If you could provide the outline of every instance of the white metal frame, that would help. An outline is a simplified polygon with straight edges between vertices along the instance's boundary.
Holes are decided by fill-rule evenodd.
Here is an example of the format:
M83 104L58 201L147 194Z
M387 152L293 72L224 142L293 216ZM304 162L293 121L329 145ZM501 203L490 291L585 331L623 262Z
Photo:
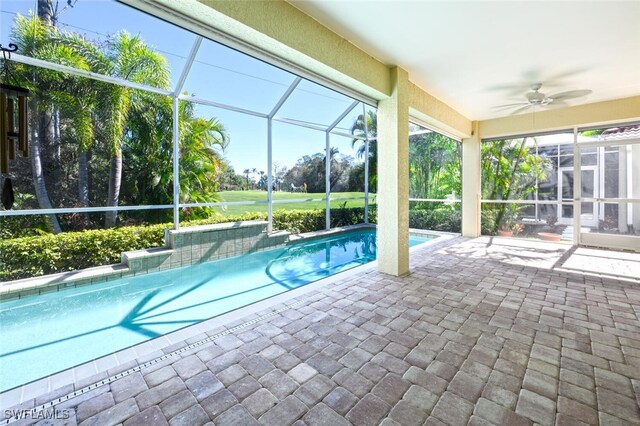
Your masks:
M558 167L558 182L557 199L562 202L558 206L557 219L558 217L558 223L565 225L572 225L575 219L575 211L573 215L574 218L567 218L562 216L562 205L575 202L576 195L574 191L574 196L570 201L562 198L562 191L564 184L564 180L562 177L564 172L572 172L574 181L575 183L576 175L575 166ZM584 166L580 165L580 174L584 171L593 171L594 198L599 198L598 177L599 175L597 166ZM598 216L595 203L593 206L593 217L590 219L585 218L582 213L580 223L585 226L594 227L598 225ZM582 203L587 203L590 198L582 197L582 191L580 191L581 204L580 205L582 211ZM582 175L580 180L582 185Z
M619 208L625 208L619 203L625 203L629 213L632 211L632 204L640 203L640 199L628 197L607 197L599 196L604 194L604 148L607 147L617 146L621 148L626 148L627 146L640 144L640 139L636 138L619 140L606 140L587 142L577 142L577 133L583 129L576 129L575 130L576 137L575 140L574 159L574 163L576 152L579 157L582 148L596 147L598 151L598 162L595 173L600 175L598 188L600 192L593 197L582 197L581 184L579 191L581 202L590 202L594 203L594 215L597 206L598 210L605 203L615 203L619 205ZM617 249L629 249L637 251L640 247L640 237L632 235L620 234L610 234L598 232L590 233L582 233L579 226L583 222L580 216L574 231L574 244L596 246ZM629 185L630 177L627 173L627 196L632 185ZM595 220L604 218L604 212L602 212L602 218L599 213ZM628 170L631 170L630 164L631 158L628 157Z
M193 63L203 40L203 36L197 35L188 57L173 91L158 88L121 79L46 61L18 54L12 54L10 60L27 65L43 68L157 94L172 97L172 131L173 181L173 204L167 205L96 207L39 209L0 211L0 217L9 216L59 214L86 212L91 213L114 211L123 211L169 209L173 209L173 227L178 230L180 223L179 212L182 207L221 207L233 205L245 205L268 204L268 233L273 231L273 204L283 204L304 201L326 201L326 228L330 230L330 205L331 199L330 186L330 135L332 134L365 141L366 150L364 183L365 197L341 197L333 200L365 200L365 223L368 223L368 175L369 140L365 117L365 136L360 136L346 133L336 129L337 125L361 102L365 113L365 102L359 96L330 126L326 126L278 116L276 114L302 80L302 77L296 77L283 96L268 114L241 108L181 93ZM267 148L268 188L266 201L217 202L180 203L179 174L180 168L179 101L185 101L267 119ZM275 121L325 132L326 138L326 197L321 199L305 199L273 200L272 143L273 145L272 124ZM351 91L348 95L353 97Z
M366 107L364 103L362 104L363 114L362 113L365 137L365 156L364 160L365 176L364 182L365 202L364 221L367 225L369 222L369 168L370 142L368 128L366 111Z
M423 134L436 133L440 134L461 144L460 138L455 137L448 133L443 132L425 124L421 121L413 117L410 116L409 123L422 127L424 129L411 132L409 132L409 136L421 135ZM409 198L409 202L438 202L450 204L461 204L462 209L462 199L447 199L419 198ZM461 160L460 166L462 169L462 158Z
M367 104L374 105L378 102L372 97L329 79L328 78L267 51L259 48L219 30L208 24L201 22L195 17L188 16L188 12L175 10L154 0L117 0L118 2L129 5L150 15L162 19L196 34L273 65L281 69L326 87ZM177 5L176 9L181 8Z
M326 196L325 219L325 229L327 230L331 229L330 207L331 199L330 177L331 167L331 152L330 135L332 130L356 107L359 102L355 100L341 115L337 117L325 131L325 190Z
M579 132L590 129L580 129L576 127L572 129L573 135L573 166L565 167L560 167L560 155L558 151L558 192L557 200L539 200L536 195L536 200L481 200L481 203L541 205L558 205L558 219L561 220L561 209L563 204L569 204L562 201L562 171L572 170L574 175L573 184L573 192L574 196L571 202L573 209L573 238L573 245L588 245L620 249L628 249L637 250L640 245L640 237L631 235L606 234L597 232L583 233L581 229L582 225L598 226L598 219L602 218L596 203L626 203L629 210L631 210L631 204L640 203L640 198L602 197L604 190L602 182L604 148L614 146L640 145L640 138L616 140L606 139L599 141L578 142ZM582 193L582 169L594 171L594 197L584 197ZM597 148L598 163L596 165L582 166L582 150L586 148ZM586 222L582 215L582 203L594 203L593 220ZM564 145L555 142L538 146ZM482 142L490 142L498 139L482 140ZM634 123L623 123L620 125L630 125ZM509 139L508 135L499 139ZM627 158L628 164L632 161ZM512 136L516 138L521 136Z
M269 114L267 118L267 123L268 127L267 134L267 181L268 189L267 187L268 217L268 226L267 230L270 234L273 230L273 195L272 162L273 139L272 124L273 118L278 111L286 101L301 81L301 77L297 77L291 84Z

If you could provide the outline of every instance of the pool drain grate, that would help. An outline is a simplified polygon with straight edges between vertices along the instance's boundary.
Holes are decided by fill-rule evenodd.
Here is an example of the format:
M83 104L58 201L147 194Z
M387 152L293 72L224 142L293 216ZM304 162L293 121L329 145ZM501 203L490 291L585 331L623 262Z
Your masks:
M42 417L46 410L50 409L63 402L67 401L115 381L129 375L191 350L212 342L226 335L233 333L253 324L257 323L302 304L306 300L300 300L296 302L275 310L206 338L193 343L171 352L163 355L92 384L63 396L56 398L49 402L42 404L31 409L25 409L15 410L16 412L13 416L3 421L2 425L8 425L19 420L28 419L51 419L51 417ZM14 410L5 410L4 413L10 413ZM49 416L56 415L59 413L55 412L49 414Z

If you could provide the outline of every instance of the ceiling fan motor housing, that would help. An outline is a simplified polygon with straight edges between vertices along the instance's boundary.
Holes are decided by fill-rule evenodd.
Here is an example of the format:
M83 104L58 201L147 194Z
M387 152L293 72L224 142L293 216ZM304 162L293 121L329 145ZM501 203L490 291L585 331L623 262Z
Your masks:
M551 100L550 98L546 98L546 96L538 91L534 91L527 94L527 98L530 104L539 105L546 104L550 102Z

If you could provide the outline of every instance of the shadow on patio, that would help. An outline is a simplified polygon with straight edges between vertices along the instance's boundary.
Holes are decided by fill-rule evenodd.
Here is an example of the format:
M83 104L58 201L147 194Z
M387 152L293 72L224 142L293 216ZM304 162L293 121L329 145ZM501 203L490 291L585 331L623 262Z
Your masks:
M587 275L595 275L636 281L640 281L640 253L626 252L592 248L577 247L561 243L552 243L512 238L483 236L475 239L466 240L439 250L444 254L460 256L472 259L494 260L516 266L524 266L559 271L563 271Z

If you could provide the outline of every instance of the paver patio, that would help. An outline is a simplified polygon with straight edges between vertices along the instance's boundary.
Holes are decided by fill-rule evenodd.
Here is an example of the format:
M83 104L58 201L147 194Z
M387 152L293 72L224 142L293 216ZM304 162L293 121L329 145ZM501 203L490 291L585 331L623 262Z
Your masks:
M565 249L553 253L559 246L530 246L525 263L513 261L519 251L511 247L509 256L495 257L489 246L500 241L457 239L412 254L412 274L399 278L379 274L373 269L351 276L295 299L303 302L199 348L161 362L55 406L71 416L65 420L42 420L36 424L213 425L379 425L521 425L640 424L640 280L620 279L547 269L567 262ZM20 405L26 409L47 399L40 398ZM633 268L640 255L626 255ZM21 420L14 424L29 424L35 421Z

